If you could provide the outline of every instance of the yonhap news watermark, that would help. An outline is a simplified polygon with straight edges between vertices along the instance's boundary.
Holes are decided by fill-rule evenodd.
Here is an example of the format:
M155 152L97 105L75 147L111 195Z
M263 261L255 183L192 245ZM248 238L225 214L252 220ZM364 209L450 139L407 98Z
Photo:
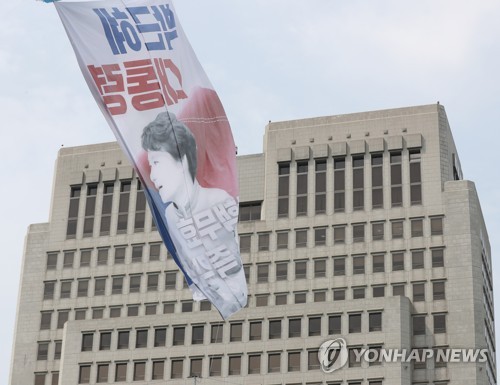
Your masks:
M483 363L488 360L488 349L441 348L422 348L406 349L371 347L358 347L349 348L345 339L341 338L334 339L325 341L320 347L318 353L318 357L321 368L325 373L330 373L342 368L349 362L357 364L365 361L369 364L386 362L391 363L397 362L408 363L423 363L430 359L434 360L438 363L454 363L458 362Z

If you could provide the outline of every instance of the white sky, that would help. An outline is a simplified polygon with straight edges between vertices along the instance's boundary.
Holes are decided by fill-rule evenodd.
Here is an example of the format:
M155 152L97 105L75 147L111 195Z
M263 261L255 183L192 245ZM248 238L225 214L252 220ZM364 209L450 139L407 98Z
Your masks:
M439 101L445 106L459 152L465 178L476 183L489 232L493 258L500 251L500 172L496 164L499 139L500 2L496 0L375 0L255 0L248 2L233 0L177 0L175 4L180 21L200 61L219 94L231 123L240 154L261 152L264 127L267 122L433 103ZM4 19L0 25L0 102L3 123L0 132L0 150L4 155L0 219L3 252L0 258L0 300L3 310L0 333L0 382L7 385L24 239L28 224L48 221L54 162L61 145L72 146L114 140L113 136L85 84L64 31L53 6L29 0L5 2L2 6ZM500 266L494 258L494 278L500 277ZM500 299L500 288L497 284L495 298Z

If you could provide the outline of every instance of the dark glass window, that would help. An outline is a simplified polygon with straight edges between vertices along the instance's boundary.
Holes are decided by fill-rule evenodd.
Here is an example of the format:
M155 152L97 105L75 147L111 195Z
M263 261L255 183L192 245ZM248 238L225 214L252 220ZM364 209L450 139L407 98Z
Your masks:
M283 280L287 280L288 278L288 262L278 262L280 263L276 263L276 280L278 281Z
M444 250L442 249L434 249L431 251L432 257L432 267L443 267L444 265Z
M337 244L341 244L345 243L345 226L336 226L338 227L334 227L334 243Z
M278 166L278 217L287 217L289 210L289 187L290 163L279 163Z
M353 156L352 160L353 182L353 210L364 210L364 156Z
M364 274L365 272L365 257L363 256L356 256L354 257L353 258L353 274Z
M239 222L248 221L260 220L261 218L261 210L262 206L261 202L254 202L250 203L240 203L239 210Z
M145 379L145 373L146 363L144 362L135 362L134 365L134 373L133 380L136 381L144 381Z
M412 319L413 329L413 335L425 335L426 333L426 327L425 323L426 317L425 315L414 315Z
M383 208L383 154L372 154L371 159L372 183L372 208Z
M422 237L423 235L423 220L421 219L412 219L411 222L411 236L414 237Z
M422 189L421 182L422 184L421 175L421 157L420 150L410 150L409 154L410 168L410 200L412 205L421 204L422 202Z
M136 348L145 348L147 347L148 337L148 330L137 330L136 335Z
M89 365L81 365L79 368L79 384L85 384L90 383L90 374L91 366Z
M269 353L268 356L268 373L275 373L275 372L279 373L281 370L281 353Z
M345 275L345 258L343 257L338 257L333 259L334 265L334 276L341 276Z
M240 375L241 373L241 356L230 356L229 359L229 366L228 375Z
M295 279L305 279L307 275L307 261L295 261Z
M111 216L114 185L113 183L107 183L104 185L103 196L101 214L100 235L108 235L110 231Z
M297 165L297 216L307 215L307 204L308 182L308 161L304 162L298 162Z
M329 335L341 334L342 333L341 324L341 315L333 315L329 316L328 330Z
M262 338L262 321L252 321L251 323L250 321L250 325L249 334L250 332L249 339L250 341L259 340L263 339Z
M315 214L322 214L326 212L326 178L327 164L326 160L322 159L323 160L316 160L315 165Z
M183 360L181 359L176 359L171 361L171 378L174 379L178 378L182 378L183 374Z
M269 280L269 264L261 264L257 265L257 282L261 283L270 281Z
M314 274L315 278L325 277L326 275L326 260L324 259L320 259L318 260L314 260Z
M345 158L335 158L334 161L334 212L344 212L345 208Z
M360 333L361 331L361 314L349 314L349 333Z
M282 331L281 322L283 321L279 320L270 320L269 323L269 339L277 339L281 338L281 329Z
M119 247L115 248L115 256L114 263L117 264L121 264L125 263L125 254L126 250L125 247Z
M248 364L248 374L260 374L261 372L261 356L260 354L257 354L253 355L249 355Z
M243 253L250 252L251 250L251 234L241 234L239 238L240 242L240 252Z
M416 251L412 251L412 269L423 269L424 267L424 254L423 250L414 250Z
M222 357L210 357L209 368L209 376L221 376Z
M301 353L299 352L289 352L288 355L288 372L291 372L300 371L300 359Z
M353 226L352 224L353 234L353 242L364 242L365 238L365 224L354 224Z
M446 314L434 314L433 317L434 329L434 333L437 334L442 333L446 333Z
M392 253L392 270L395 271L404 270L404 253L402 252L394 252L396 253Z
M233 342L238 341L242 341L242 323L232 323L230 326L230 341Z
M129 344L130 332L128 331L119 331L118 334L118 340L117 349L127 349L129 348Z
M442 235L443 233L443 218L441 217L435 217L430 219L431 231L431 235Z
M211 343L221 343L223 339L223 325L211 325Z
M173 345L184 345L185 341L185 327L174 327L173 336Z
M99 364L97 368L97 383L101 383L108 382L109 364Z
M296 337L300 337L301 335L301 320L300 318L297 318L293 319L289 319L289 330L288 337L291 338Z
M202 371L202 362L203 362L202 358L192 358L190 361L190 377L201 377Z
M81 187L76 185L75 187L71 187L69 207L68 213L68 217L66 237L69 239L75 238L77 229L78 214L80 199Z
M413 300L414 302L425 301L425 283L414 283L413 286Z
M258 245L259 251L268 251L269 249L269 242L270 234L268 233L261 233L259 234L258 235Z
M92 351L93 347L93 342L94 334L92 333L84 333L86 334L82 334L82 342L81 351L83 352L88 351Z
M99 350L110 350L111 346L111 332L101 332L100 335L100 339Z
M117 382L126 381L127 367L127 363L117 363L115 367L115 382Z
M385 262L384 255L382 254L378 255L373 255L373 264L372 269L373 273L380 272L384 272L385 270Z
M321 317L309 317L309 336L317 336L321 335Z
M37 356L37 360L39 361L43 361L48 359L48 356L49 342L39 342L38 345Z
M391 182L391 201L392 207L397 207L402 206L402 159L401 152L392 152L390 155Z
M166 328L157 328L155 329L154 340L154 347L161 347L166 346Z
M288 232L286 231L284 232L277 232L277 249L287 249L288 247Z
M83 232L83 236L86 237L92 236L93 230L95 213L96 205L97 185L87 185L87 193L85 210L84 227Z
M203 344L204 340L204 326L202 325L197 325L192 327L192 339L191 343L194 345L195 344Z

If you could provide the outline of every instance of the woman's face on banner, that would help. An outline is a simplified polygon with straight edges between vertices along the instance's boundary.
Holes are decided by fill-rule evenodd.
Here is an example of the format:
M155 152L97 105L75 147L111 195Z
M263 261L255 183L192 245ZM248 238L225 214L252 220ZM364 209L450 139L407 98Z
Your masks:
M160 151L148 151L148 159L151 169L150 178L158 191L163 203L172 202L176 202L178 197L182 194L185 189L183 188L187 180L184 174L184 170L183 163L174 159L168 152Z

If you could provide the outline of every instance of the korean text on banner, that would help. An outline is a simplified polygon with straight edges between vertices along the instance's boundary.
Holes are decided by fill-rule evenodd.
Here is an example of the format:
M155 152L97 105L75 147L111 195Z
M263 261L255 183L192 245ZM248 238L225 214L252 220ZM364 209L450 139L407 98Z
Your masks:
M219 99L197 59L181 27L171 1L121 1L110 0L103 2L59 2L55 5L69 37L84 76L96 100L119 143L133 165L142 184L158 229L169 251L184 274L195 300L209 299L225 319L247 304L247 286L239 252L237 230L238 208L238 190L235 146L229 124Z

